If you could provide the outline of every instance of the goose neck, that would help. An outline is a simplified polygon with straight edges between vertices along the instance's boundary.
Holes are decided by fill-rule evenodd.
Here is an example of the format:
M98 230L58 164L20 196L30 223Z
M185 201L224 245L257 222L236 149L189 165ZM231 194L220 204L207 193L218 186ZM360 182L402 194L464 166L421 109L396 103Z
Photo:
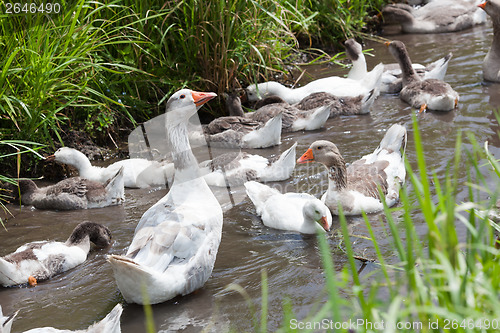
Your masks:
M198 165L195 157L191 149L188 139L188 132L186 124L183 122L177 122L169 124L167 119L167 140L170 148L175 170L174 180L190 180L198 176Z
M340 191L346 188L347 186L347 179L345 162L344 164L332 166L329 167L328 171L329 189L331 190Z

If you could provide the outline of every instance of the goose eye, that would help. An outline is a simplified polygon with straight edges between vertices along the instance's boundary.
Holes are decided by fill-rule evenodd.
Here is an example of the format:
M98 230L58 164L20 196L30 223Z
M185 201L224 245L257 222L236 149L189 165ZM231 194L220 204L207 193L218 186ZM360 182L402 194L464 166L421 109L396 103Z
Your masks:
M318 146L317 149L317 150L321 150L322 148L322 146Z
M186 97L183 93L181 96L180 94L180 99L184 99Z

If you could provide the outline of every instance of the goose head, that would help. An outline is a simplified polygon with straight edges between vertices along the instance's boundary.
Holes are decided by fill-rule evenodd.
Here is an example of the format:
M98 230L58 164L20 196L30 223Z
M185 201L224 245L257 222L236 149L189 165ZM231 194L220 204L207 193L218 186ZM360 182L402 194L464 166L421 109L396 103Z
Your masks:
M273 81L269 81L263 83L255 84L251 85L246 88L246 93L248 101L255 102L261 99L271 95L280 95L280 96L288 91L288 88L277 82Z
M328 208L318 199L313 199L315 200L310 200L305 203L303 207L303 213L305 221L313 221L319 224L326 232L330 231L331 227L331 214Z
M322 164L329 168L338 165L345 164L344 160L339 150L336 145L329 141L323 140L319 140L312 143L305 153L297 160L297 163L301 164L313 162L317 162Z
M210 100L217 96L217 94L210 92L199 92L188 89L181 89L172 95L169 99L166 104L166 112L169 119L175 121L177 118L177 122L185 122L193 115L194 115L201 106Z
M351 38L347 40L344 42L347 57L352 61L357 61L360 56L362 52L362 47L355 39Z
M482 8L494 21L498 22L500 19L500 1L498 0L488 0L478 5L478 7Z
M35 192L37 189L38 191L38 187L33 180L29 179L19 179L18 184L19 189L21 194L27 194Z
M51 161L53 160L60 163L70 165L79 168L79 167L90 163L87 157L81 152L75 149L67 147L61 147L52 155L46 158L47 161Z
M404 43L400 41L395 40L391 42L388 41L384 43L387 47L392 56L396 59L400 66L403 76L403 85L405 85L411 80L420 80L413 68L413 66L407 50Z
M331 142L324 140L319 140L312 143L310 147L296 162L300 164L309 163L314 161L322 164L329 170L329 180L334 188L341 189L346 188L347 182L346 164L336 145Z
M89 240L93 243L98 247L106 247L110 245L112 239L110 230L105 226L97 223L91 222L83 222L76 226L69 238L68 237L67 244L70 245L77 245L80 243L88 236Z

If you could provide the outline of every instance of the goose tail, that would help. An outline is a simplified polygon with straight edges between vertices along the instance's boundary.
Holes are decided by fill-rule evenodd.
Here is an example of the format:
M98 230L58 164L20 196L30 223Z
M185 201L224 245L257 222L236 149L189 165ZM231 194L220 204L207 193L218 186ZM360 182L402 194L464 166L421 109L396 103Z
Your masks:
M361 101L361 114L366 114L370 112L371 107L373 104L377 96L376 95L376 89L372 89L367 95L365 95Z
M284 180L290 178L295 167L296 163L296 151L297 141L292 146L282 153L277 160L273 162L264 169L260 175L258 175L260 180L265 182L268 181L279 181Z
M281 193L279 191L266 185L259 183L255 181L249 181L244 184L247 194L255 206L258 215L262 215L265 203L271 196Z
M121 333L120 320L123 309L122 304L118 303L104 319L90 327L87 332L90 333L106 332L107 333Z
M1 305L0 306L0 332L5 333L10 333L12 324L14 319L17 315L19 311L19 310L9 316L3 316Z
M314 110L309 118L307 123L305 127L305 130L315 130L321 128L325 124L328 119L330 115L330 109L331 109L330 105L324 105Z
M399 150L403 147L403 155L406 148L407 135L407 131L405 126L398 124L393 124L387 131L385 135L381 141L379 146L376 151L385 150L390 152L394 152Z
M109 179L105 186L109 196L112 200L113 204L119 204L123 202L125 198L124 193L124 181L123 177L124 171L123 165L113 177Z
M365 77L362 82L364 86L371 90L372 90L373 88L375 97L379 96L381 83L382 81L382 77L384 69L384 64L380 63L371 70Z
M453 55L450 51L450 53L444 57L432 63L427 66L427 70L424 75L424 79L434 79L443 80L446 74L448 68L449 62Z
M0 257L0 285L6 287L26 283L28 282L28 276L21 280L22 277L19 271L14 264L11 263Z
M282 123L282 119L283 115L281 113L267 121L264 126L245 135L242 139L242 146L245 148L265 148L280 144L281 139Z

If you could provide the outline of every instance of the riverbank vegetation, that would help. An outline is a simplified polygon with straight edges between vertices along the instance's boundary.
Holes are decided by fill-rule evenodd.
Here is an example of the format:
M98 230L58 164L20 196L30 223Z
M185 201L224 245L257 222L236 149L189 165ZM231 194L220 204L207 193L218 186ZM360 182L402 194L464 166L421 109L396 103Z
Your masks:
M44 143L53 149L55 143L63 141L61 133L70 128L80 128L102 142L123 137L139 123L163 112L162 103L172 92L184 86L221 93L263 79L287 76L287 66L297 61L296 55L299 50L306 52L315 43L338 45L347 38L354 36L363 30L370 15L375 15L387 0L354 1L261 0L241 1L237 0L204 2L196 0L170 1L138 1L132 0L104 2L85 0L71 1L61 0L60 12L48 14L22 12L7 14L6 2L1 2L0 38L4 56L0 58L0 140L18 139ZM214 115L219 115L223 108L206 108Z

